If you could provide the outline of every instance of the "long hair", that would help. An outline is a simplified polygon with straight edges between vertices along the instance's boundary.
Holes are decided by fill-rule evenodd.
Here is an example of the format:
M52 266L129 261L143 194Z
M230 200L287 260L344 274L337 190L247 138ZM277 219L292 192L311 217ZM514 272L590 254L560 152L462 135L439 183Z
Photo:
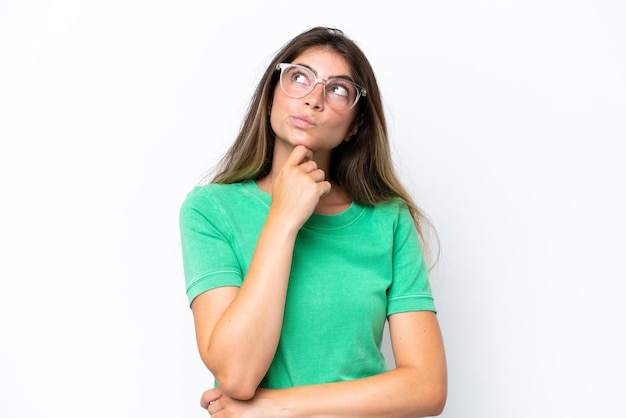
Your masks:
M275 136L270 126L269 115L275 89L279 80L278 63L291 62L298 56L313 47L324 47L329 48L344 58L348 64L355 83L367 89L367 95L358 100L355 120L358 129L350 141L344 141L332 151L328 178L341 186L356 203L365 206L373 206L384 201L399 197L407 204L424 248L425 256L430 256L426 235L437 238L436 233L429 220L415 202L397 177L391 157L387 128L380 92L371 64L359 47L340 30L326 27L314 27L298 35L280 49L268 66L253 95L236 139L216 168L217 173L210 182L228 184L260 179L268 175L271 169ZM438 246L433 266L439 258Z

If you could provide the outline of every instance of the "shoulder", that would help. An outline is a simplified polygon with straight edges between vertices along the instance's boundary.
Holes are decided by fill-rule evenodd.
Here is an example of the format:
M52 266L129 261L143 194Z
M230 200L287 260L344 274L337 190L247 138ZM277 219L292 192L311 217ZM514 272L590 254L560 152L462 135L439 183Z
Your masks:
M214 183L196 186L188 193L183 202L180 211L181 220L187 220L194 219L200 221L204 219L219 223L226 222L251 222L266 217L271 203L271 196L260 191L253 180L247 182L227 184L218 184Z
M376 206L376 207L389 210L395 211L397 212L404 209L408 210L408 207L406 203L402 198L398 197L393 197L380 202Z
M398 230L398 228L403 229L412 223L412 218L407 205L401 198L394 197L377 203L373 205L360 205L355 202L354 205L361 209L358 218L358 222L355 221L354 227L363 228L367 228L381 236L389 234L395 234Z
M395 235L401 235L412 234L417 231L414 220L408 205L401 197L395 197L379 203L374 207L376 221L383 227L392 230Z
M243 194L243 189L242 184L238 183L232 184L220 184L210 183L212 184L199 185L192 188L186 196L182 204L183 209L189 207L194 208L203 207L210 203L214 204L219 201L229 200Z
M241 185L240 183L230 184L226 184L208 183L210 184L197 185L192 188L188 193L186 197L185 201L203 199L205 199L235 192Z
M232 205L242 201L238 198L243 193L241 184L206 184L196 186L191 189L185 197L180 208L180 214L181 218L186 218L201 215L205 217L210 215L212 217L221 212L223 207L227 204Z
M385 218L396 219L406 216L410 216L410 212L408 206L404 200L398 197L394 197L383 201L378 203L370 209L374 212L378 214L377 215Z

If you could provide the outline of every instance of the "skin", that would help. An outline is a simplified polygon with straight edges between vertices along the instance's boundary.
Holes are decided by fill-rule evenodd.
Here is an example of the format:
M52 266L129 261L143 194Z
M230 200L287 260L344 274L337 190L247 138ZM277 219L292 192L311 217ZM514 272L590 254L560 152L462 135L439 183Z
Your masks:
M443 342L435 314L431 312L410 312L390 315L389 324L396 368L388 372L359 380L278 390L258 389L258 385L269 368L279 340L293 250L297 233L312 213L334 214L346 209L352 201L340 187L325 180L332 150L355 133L355 108L344 112L335 111L324 103L323 85L319 84L305 98L295 99L285 95L279 87L275 90L270 122L276 135L272 169L268 176L257 182L261 189L272 195L272 202L246 277L241 287L220 287L197 296L192 305L198 348L202 359L220 384L219 388L208 389L202 396L201 405L213 416L220 418L303 417L420 417L440 414L445 403L447 390L447 375ZM341 56L325 48L312 48L297 57L293 62L310 66L321 79L350 74L349 66Z
M267 177L258 182L260 188L274 196L273 181L296 146L302 146L309 150L301 163L311 159L315 162L315 168L310 162L311 168L328 172L331 151L343 141L348 141L356 131L355 123L356 107L346 111L337 111L326 105L324 99L323 84L319 83L310 94L300 99L294 99L288 96L279 88L275 89L270 117L272 128L276 135L272 169ZM350 75L350 70L343 57L324 48L312 48L296 58L293 63L306 65L314 70L318 78L327 79L340 75ZM315 212L329 214L339 212L350 205L351 199L335 184L316 204Z

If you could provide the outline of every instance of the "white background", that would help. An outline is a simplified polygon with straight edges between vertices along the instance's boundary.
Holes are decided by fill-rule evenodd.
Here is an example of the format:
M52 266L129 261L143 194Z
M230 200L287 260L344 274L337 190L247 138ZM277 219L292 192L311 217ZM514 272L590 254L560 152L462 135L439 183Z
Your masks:
M624 291L624 143L626 139L626 4L621 1L420 1L416 2L318 1L230 1L66 0L48 1L0 0L0 403L0 417L206 417L198 403L201 392L213 384L196 351L191 314L185 297L178 234L178 208L187 192L233 141L251 93L270 58L289 38L316 24L338 26L361 45L376 70L389 120L394 156L403 179L438 228L444 255L431 275L449 361L449 400L443 417L626 417L625 392Z

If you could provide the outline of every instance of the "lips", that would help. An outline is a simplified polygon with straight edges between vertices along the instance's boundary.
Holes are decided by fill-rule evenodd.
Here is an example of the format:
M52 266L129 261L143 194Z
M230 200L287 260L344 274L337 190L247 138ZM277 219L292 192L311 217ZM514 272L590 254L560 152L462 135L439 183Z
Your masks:
M306 127L315 126L316 124L315 120L309 116L304 114L298 114L296 115L292 115L291 118L295 126L302 127Z

